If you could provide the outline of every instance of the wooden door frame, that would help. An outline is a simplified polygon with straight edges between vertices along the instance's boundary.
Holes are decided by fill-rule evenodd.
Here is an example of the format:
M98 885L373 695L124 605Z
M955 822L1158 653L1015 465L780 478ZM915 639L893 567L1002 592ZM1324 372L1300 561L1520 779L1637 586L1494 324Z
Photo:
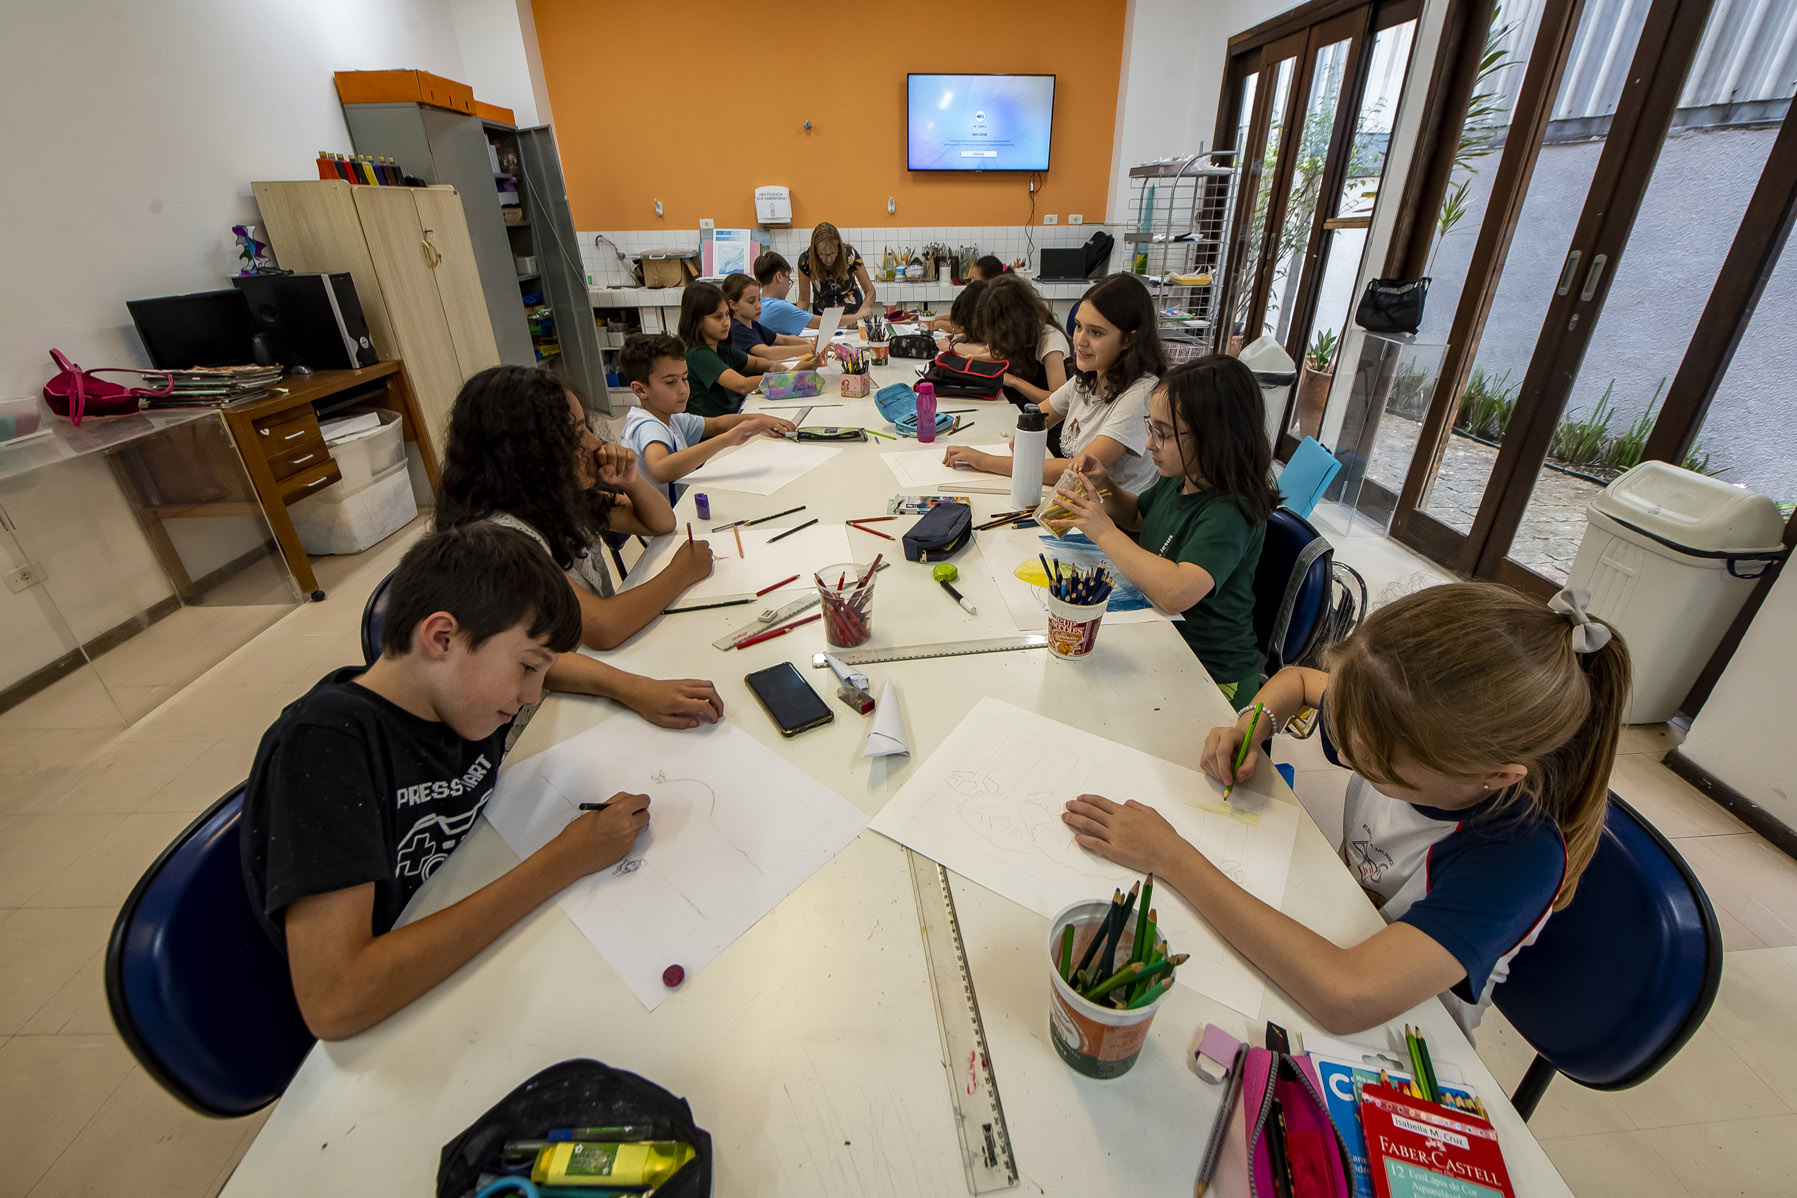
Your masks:
M1264 315L1271 279L1267 250L1281 224L1290 189L1289 167L1301 130L1303 113L1308 100L1310 77L1305 68L1311 53L1311 30L1301 30L1268 46L1262 52L1263 65L1270 62L1275 68L1289 57L1293 62L1293 76L1286 100L1280 143L1274 158L1271 180L1261 180L1269 189L1265 225L1262 231L1252 277L1246 281L1249 299L1248 318L1244 323L1244 341L1251 341L1259 337L1252 331L1264 324ZM1262 159L1269 130L1263 125L1257 144L1262 147ZM1269 89L1267 110L1269 127L1273 94ZM1251 218L1251 209L1243 215Z

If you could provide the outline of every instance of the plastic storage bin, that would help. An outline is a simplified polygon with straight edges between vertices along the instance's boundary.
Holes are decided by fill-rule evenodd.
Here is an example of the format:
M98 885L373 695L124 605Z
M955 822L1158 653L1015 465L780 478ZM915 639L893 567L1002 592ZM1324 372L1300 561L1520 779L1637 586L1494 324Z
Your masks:
M1270 443L1277 448L1283 414L1292 388L1298 377L1297 366L1274 336L1265 335L1245 347L1237 358L1253 372L1260 387L1266 414L1266 426Z
M340 481L308 498L330 498L336 501L365 487L406 458L400 418L397 413L384 409L376 409L371 412L349 412L338 418L324 422L321 427L328 450L339 466L342 476ZM376 429L344 434L342 430L352 427L357 418L369 414L376 416L380 422Z
M334 495L341 483L290 504L289 513L302 544L307 554L350 554L362 552L406 525L416 517L418 510L402 451L401 459L369 484L356 490Z
M1623 718L1626 723L1658 723L1673 716L1769 562L1783 556L1781 537L1784 522L1771 499L1661 461L1639 463L1610 484L1587 508L1588 526L1570 573L1569 585L1591 591L1590 612L1619 630L1628 643L1633 663L1633 690Z

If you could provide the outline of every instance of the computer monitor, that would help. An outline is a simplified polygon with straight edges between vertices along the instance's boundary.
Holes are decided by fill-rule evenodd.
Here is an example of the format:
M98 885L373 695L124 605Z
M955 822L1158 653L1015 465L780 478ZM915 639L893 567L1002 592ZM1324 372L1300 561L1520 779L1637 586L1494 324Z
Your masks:
M259 330L244 295L233 287L220 290L127 301L127 306L153 367L166 370L250 364L254 361L253 340Z

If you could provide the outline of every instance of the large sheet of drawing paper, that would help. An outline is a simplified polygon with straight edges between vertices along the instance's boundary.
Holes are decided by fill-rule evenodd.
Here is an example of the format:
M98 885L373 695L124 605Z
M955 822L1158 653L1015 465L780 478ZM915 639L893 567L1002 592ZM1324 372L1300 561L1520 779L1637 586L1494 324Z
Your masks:
M942 465L942 459L948 443L939 432L936 446L883 452L881 456L902 488L939 490L953 494L964 494L969 492L1009 494L1010 476L989 474L964 467ZM1001 441L972 447L991 452L1008 452L1009 446Z
M1079 847L1061 817L1066 802L1085 792L1120 802L1133 799L1153 807L1227 875L1276 908L1283 898L1298 822L1296 801L1238 787L1226 804L1216 783L1192 771L992 698L985 698L960 724L875 817L870 827L1047 918L1078 901L1108 900L1116 889L1126 890L1140 876ZM1157 884L1153 902L1172 951L1192 954L1176 979L1252 1018L1257 1016L1265 987L1261 974L1240 957L1171 889Z
M685 606L727 596L752 595L796 574L799 578L767 596L767 606L778 606L796 597L785 592L815 588L814 573L829 565L841 565L857 559L847 537L846 525L836 522L823 522L791 532L809 513L802 512L781 518L782 527L767 525L740 529L742 553L738 556L736 536L730 530L714 533L697 524L694 533L709 543L714 558L713 573L682 593L671 606ZM625 589L641 584L660 572L686 536L684 529L657 539L629 574ZM879 549L864 547L860 557L862 564L870 563ZM753 606L752 615L763 609ZM772 540L789 531L791 535Z
M975 534L982 560L1020 631L1043 631L1048 627L1047 578L1041 559L1080 569L1110 564L1102 550L1076 531L1058 539L1041 528L1001 528ZM1113 566L1109 569L1116 587L1109 598L1103 622L1113 624L1183 619L1180 615L1161 612Z
M566 888L556 901L647 1008L653 1009L670 994L661 977L668 965L680 964L689 979L840 851L867 824L864 813L729 722L687 732L657 728L633 714L620 714L548 750L502 769L485 815L521 859L543 847L579 814L580 802L602 802L618 791L650 795L650 824L622 862Z
M767 496L773 494L841 452L838 448L802 444L773 437L757 437L736 448L724 451L681 479L681 483L705 490L723 490Z

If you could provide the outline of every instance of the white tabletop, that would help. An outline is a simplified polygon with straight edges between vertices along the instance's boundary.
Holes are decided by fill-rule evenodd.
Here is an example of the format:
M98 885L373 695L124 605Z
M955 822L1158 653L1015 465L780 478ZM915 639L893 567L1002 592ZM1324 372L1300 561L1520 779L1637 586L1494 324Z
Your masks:
M905 853L878 833L867 832L651 1014L553 903L538 910L436 990L367 1033L315 1049L226 1187L225 1194L431 1193L440 1147L536 1070L581 1055L642 1074L686 1099L714 1141L718 1195L952 1195L966 1193ZM1195 769L1204 731L1233 715L1175 631L1162 622L1103 627L1092 658L1064 663L1039 650L865 667L875 686L898 682L914 757L862 759L866 723L835 700L833 679L809 665L823 638L818 624L742 651L718 652L709 641L753 618L755 606L665 616L606 660L656 676L713 678L731 720L872 815L984 695L995 696ZM1100 1082L1074 1075L1049 1044L1044 918L955 875L952 883L1024 1194L1189 1194L1219 1093L1186 1064L1207 1020L1258 1044L1262 1024L1182 986L1168 995L1137 1066L1121 1079ZM1001 597L976 567L977 547L960 555L964 591L980 615L965 615L892 543L849 531L863 562L881 550L898 563L877 582L873 646L1015 634ZM877 454L894 444L877 440L848 449L770 498L711 491L712 524L809 505L791 520L880 515L897 486ZM1445 1009L1433 999L1399 1019L1425 1028L1437 1059L1455 1061L1489 1107L1519 1196L1570 1193ZM1339 943L1354 943L1382 926L1323 835L1302 820L1282 909ZM837 710L835 723L784 742L741 681L746 672L792 660ZM419 894L412 915L442 908L510 868L516 859L485 821ZM557 696L546 702L514 751L521 759L619 712L606 700ZM808 424L881 424L871 402L824 395ZM1270 984L1261 1015L1300 1034L1316 1026ZM995 404L979 424L988 435L1009 424L1009 405ZM1006 495L973 495L976 516L1009 507ZM903 364L876 371L876 385L912 376ZM909 518L874 526L898 534ZM692 490L678 512L691 518Z

